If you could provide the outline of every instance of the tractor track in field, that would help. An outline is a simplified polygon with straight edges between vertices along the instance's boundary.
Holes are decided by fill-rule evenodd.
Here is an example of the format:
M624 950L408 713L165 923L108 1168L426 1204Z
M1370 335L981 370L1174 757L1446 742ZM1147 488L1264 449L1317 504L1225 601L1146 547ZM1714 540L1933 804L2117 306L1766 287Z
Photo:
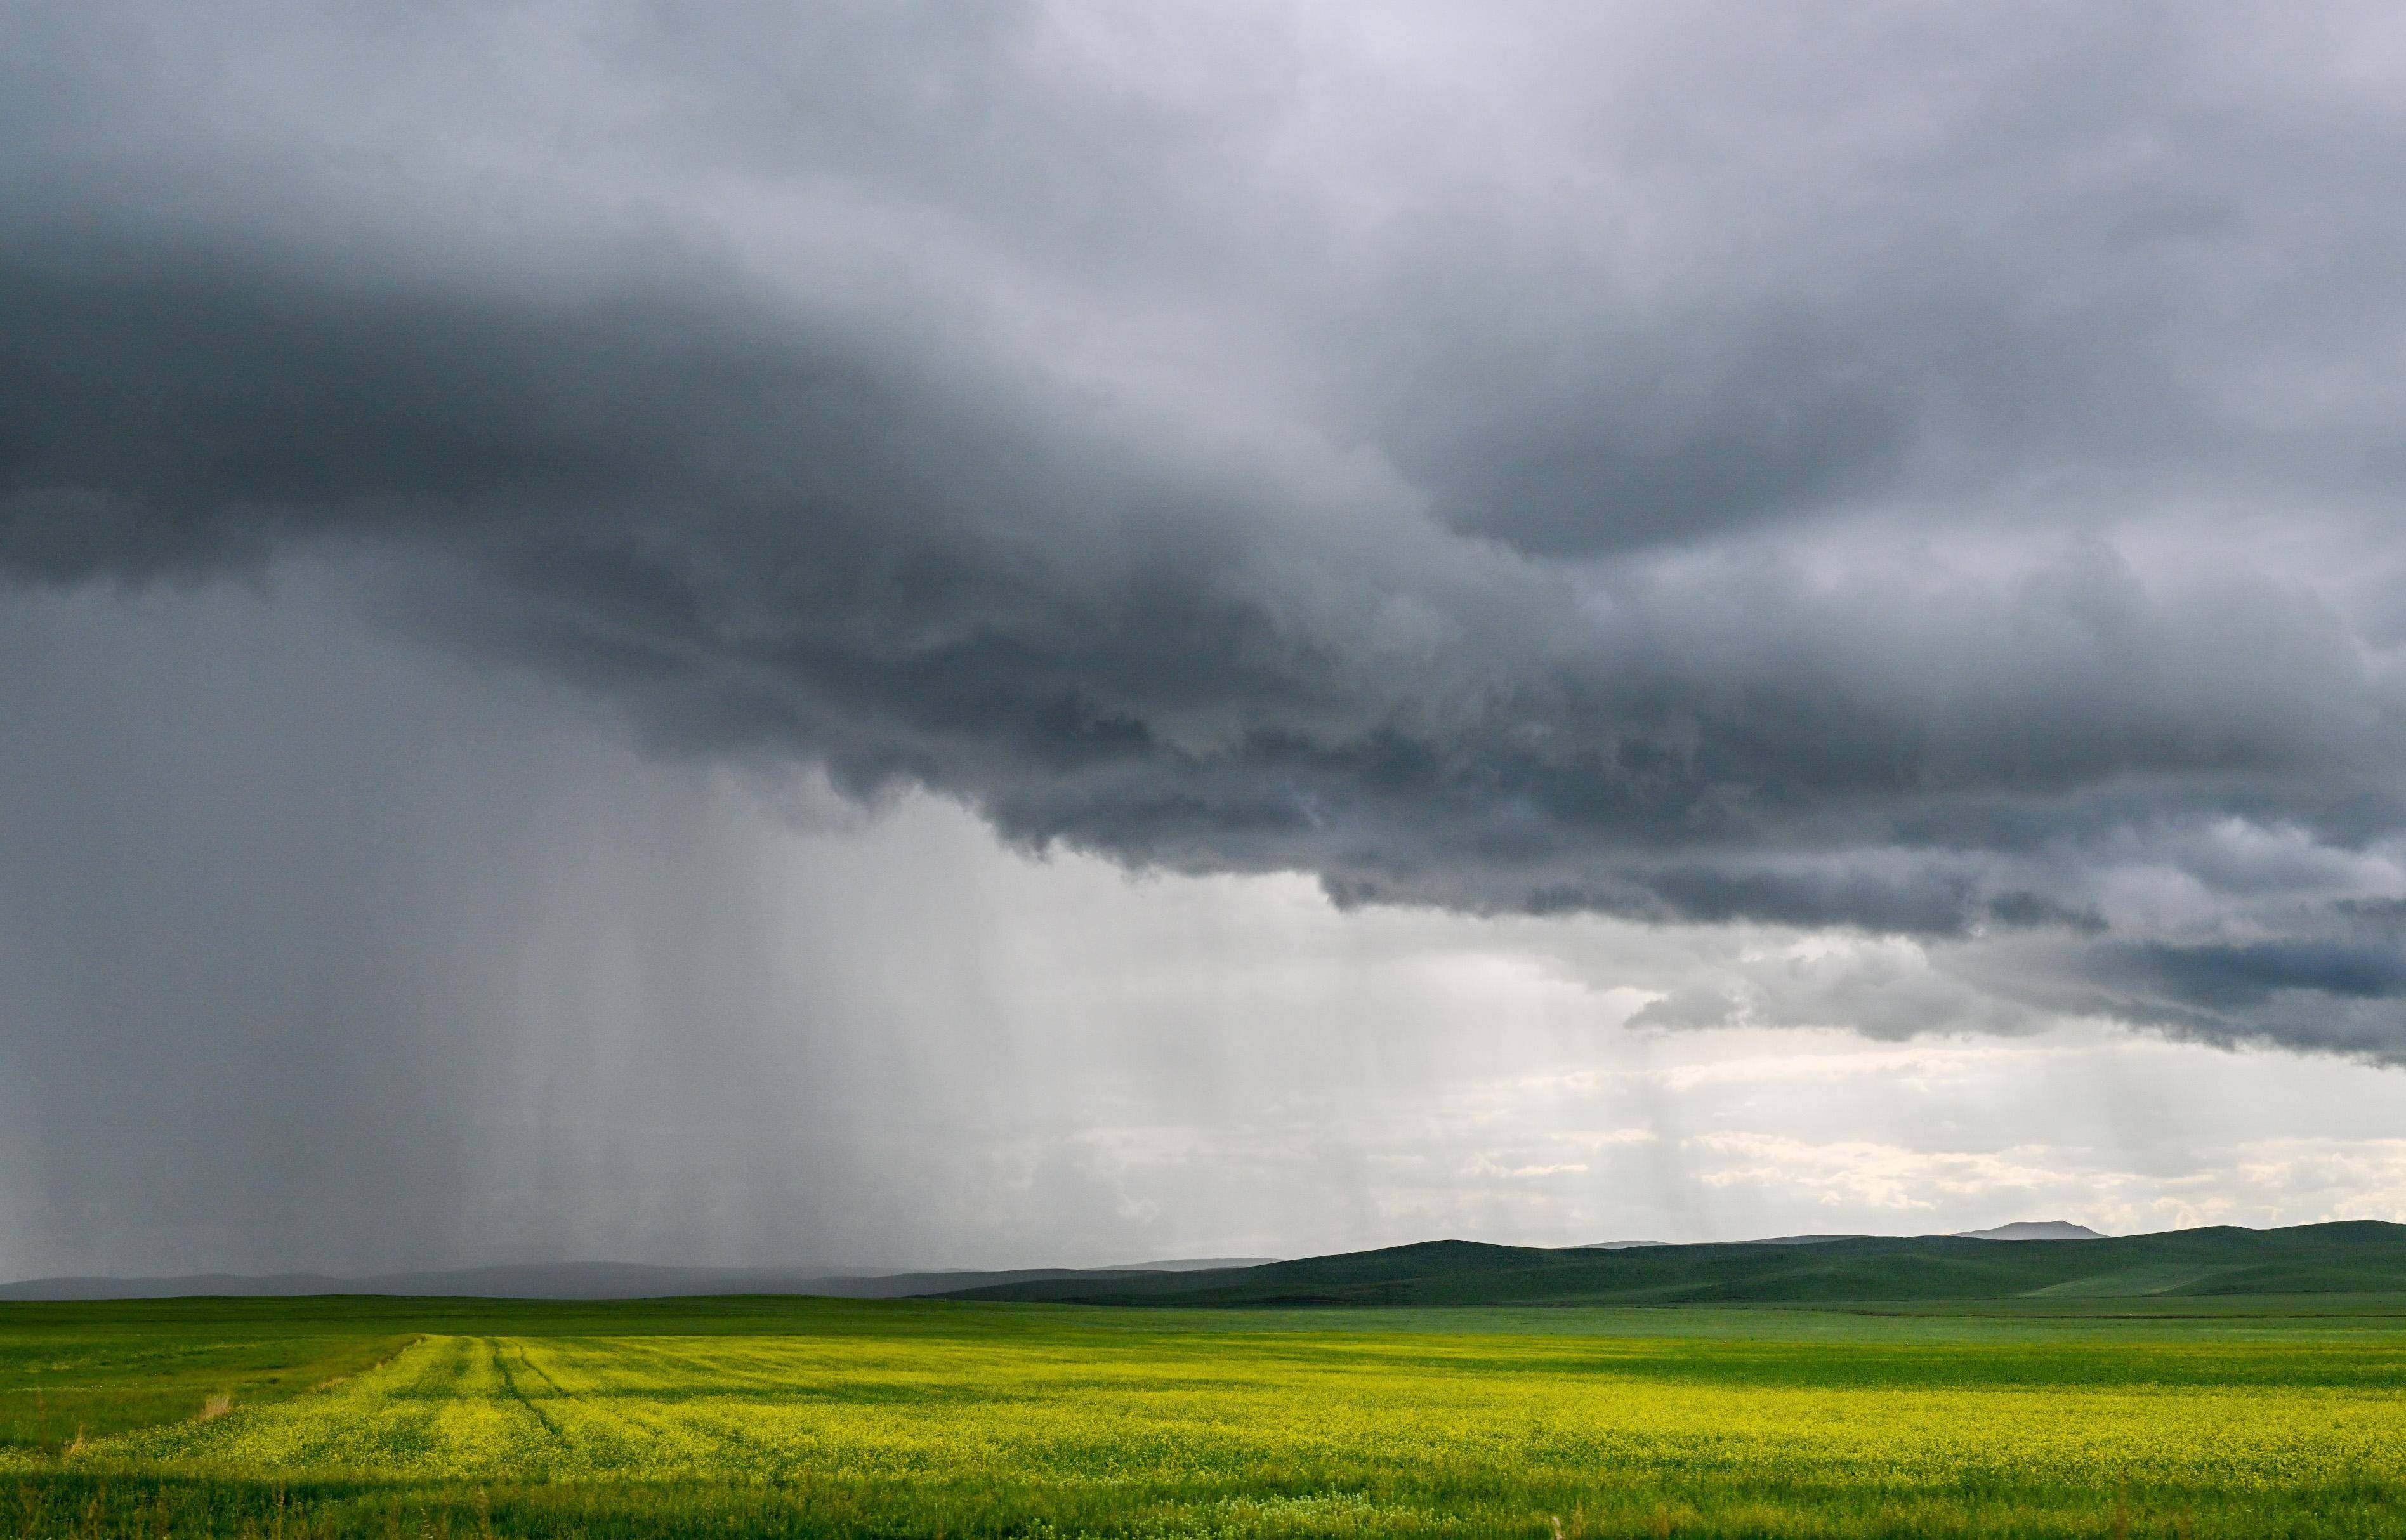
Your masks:
M565 1448L570 1442L558 1423L522 1391L507 1362L507 1356L497 1339L482 1339L492 1357L494 1365L503 1387L550 1434L555 1441ZM541 1374L528 1363L531 1372Z
M540 1379L556 1393L566 1397L572 1393L561 1383L540 1365L534 1363L524 1348L520 1347L517 1349L520 1366Z

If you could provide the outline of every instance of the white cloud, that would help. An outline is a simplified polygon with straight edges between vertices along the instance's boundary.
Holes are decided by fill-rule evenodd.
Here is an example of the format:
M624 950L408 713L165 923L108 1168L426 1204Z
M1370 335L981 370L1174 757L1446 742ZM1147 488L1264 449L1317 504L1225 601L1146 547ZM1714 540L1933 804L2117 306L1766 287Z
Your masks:
M1725 1188L1745 1184L1797 1194L1825 1208L1853 1206L1882 1209L1933 1211L1966 1199L2010 1202L2063 1186L2065 1173L2060 1166L2035 1163L2053 1153L2043 1147L2001 1152L1930 1151L1859 1139L1817 1143L1788 1137L1742 1132L1700 1135L1689 1143L1729 1163L1705 1167L1699 1178L1707 1187Z

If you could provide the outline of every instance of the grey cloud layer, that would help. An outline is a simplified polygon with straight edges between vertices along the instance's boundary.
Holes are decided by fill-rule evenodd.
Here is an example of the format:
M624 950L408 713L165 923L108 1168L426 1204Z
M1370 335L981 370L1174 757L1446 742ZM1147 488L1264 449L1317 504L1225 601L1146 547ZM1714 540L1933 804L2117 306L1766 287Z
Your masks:
M1875 1032L2073 1009L2197 1034L2406 1058L2406 959L2376 904L2406 893L2401 852L2398 348L2406 39L2377 12L1996 7L1806 15L1783 7L1163 13L1141 24L1073 7L728 9L697 28L641 7L238 15L198 29L128 8L9 12L0 82L0 561L34 582L216 571L290 548L400 553L410 625L539 660L621 704L663 745L823 763L856 794L916 783L971 803L1009 835L1184 870L1310 869L1340 900L1862 928L1931 938L1964 1001L1815 990ZM1663 1024L1789 1019L1767 988L1663 1003Z

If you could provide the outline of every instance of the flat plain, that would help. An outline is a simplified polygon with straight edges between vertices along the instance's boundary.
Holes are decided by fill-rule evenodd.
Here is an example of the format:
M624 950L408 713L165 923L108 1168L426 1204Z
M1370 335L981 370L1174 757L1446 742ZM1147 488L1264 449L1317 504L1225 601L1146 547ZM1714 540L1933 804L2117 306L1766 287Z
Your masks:
M340 1299L0 1306L0 1535L2406 1535L2406 1299L2326 1296L2191 1309L2129 1300L2077 1315L2063 1306L1851 1310L1748 1307L1139 1311L1068 1307L750 1298L607 1305Z

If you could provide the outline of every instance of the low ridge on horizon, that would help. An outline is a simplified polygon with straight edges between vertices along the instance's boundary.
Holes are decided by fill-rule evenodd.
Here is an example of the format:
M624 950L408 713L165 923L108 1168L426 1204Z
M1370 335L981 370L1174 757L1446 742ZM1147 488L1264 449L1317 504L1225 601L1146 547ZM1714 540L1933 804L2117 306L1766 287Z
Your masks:
M0 1300L91 1300L221 1296L393 1295L588 1300L781 1294L874 1299L950 1298L1104 1303L1240 1303L1471 1304L1520 1302L1679 1303L1794 1297L1803 1300L2209 1293L2389 1292L2406 1285L2406 1224L2352 1220L2262 1229L2223 1224L2115 1237L2068 1221L2021 1221L1977 1231L1925 1236L1799 1236L1734 1242L1625 1242L1540 1249L1447 1238L1295 1259L1176 1259L1097 1268L964 1269L862 1274L608 1263L499 1265L349 1278L314 1273L50 1277L0 1284ZM1991 1243L2078 1240L2080 1247Z
M301 1297L325 1295L440 1296L557 1299L616 1299L762 1293L892 1299L970 1286L1047 1279L1226 1270L1267 1264L1282 1259L1258 1257L1170 1258L1091 1268L883 1268L720 1267L587 1260L560 1263L520 1263L352 1275L300 1270L258 1274L206 1272L163 1275L53 1275L0 1282L0 1301L194 1297Z
M951 1291L946 1298L1124 1306L1657 1306L1704 1304L1892 1304L2025 1299L2047 1302L2157 1296L2395 1294L2406 1288L2406 1223L2346 1221L2257 1230L2228 1224L2112 1237L2061 1221L2018 1222L1984 1232L1940 1236L1783 1237L1768 1242L1538 1249L1446 1239L1219 1273L1069 1277Z

